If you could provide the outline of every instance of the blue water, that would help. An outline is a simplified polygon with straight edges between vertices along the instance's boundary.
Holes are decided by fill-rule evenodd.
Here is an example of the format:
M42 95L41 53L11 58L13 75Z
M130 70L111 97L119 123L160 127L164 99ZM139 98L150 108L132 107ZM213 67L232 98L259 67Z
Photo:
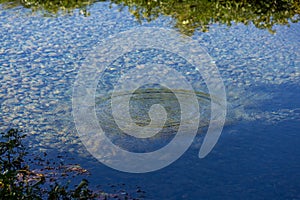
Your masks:
M120 12L115 8L109 9L108 3L96 3L91 9L91 17L76 15L53 18L41 17L37 14L32 14L21 8L6 10L0 9L0 124L1 130L13 127L22 129L30 133L30 147L41 151L68 152L74 159L91 172L92 176L88 177L92 185L99 185L112 189L106 183L118 184L125 183L129 190L134 190L139 185L145 192L145 199L300 199L300 87L300 24L291 24L290 28L282 26L275 27L277 33L272 35L265 30L259 30L252 26L237 25L229 27L213 25L208 33L196 33L191 37L204 48L214 60L219 70L225 85L229 104L227 122L220 139L211 153L203 159L198 159L198 151L203 138L203 134L198 135L193 144L183 156L171 165L161 170L145 174L130 174L110 169L93 158L83 147L77 134L72 116L72 87L81 65L89 54L92 47L111 35L142 26L172 28L171 19L162 17L151 23L140 25L127 11Z

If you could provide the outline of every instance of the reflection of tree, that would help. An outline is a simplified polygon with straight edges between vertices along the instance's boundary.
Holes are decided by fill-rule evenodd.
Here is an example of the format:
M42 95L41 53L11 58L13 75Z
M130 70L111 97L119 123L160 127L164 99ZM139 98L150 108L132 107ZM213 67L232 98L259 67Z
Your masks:
M111 0L110 2L114 3L120 6L121 8L128 7L129 11L141 22L144 20L150 21L155 19L161 15L171 16L174 20L175 27L177 27L182 33L191 34L196 30L208 31L209 25L216 23L221 24L225 24L229 26L233 23L242 23L247 24L252 23L258 28L267 29L273 33L273 26L277 24L280 25L288 25L289 22L298 22L300 19L300 4L299 0L270 0L266 2L259 0ZM39 10L43 10L50 14L54 14L60 11L71 12L78 7L84 15L88 15L87 7L92 4L100 0L13 0L0 0L0 3L9 2L11 3L5 5L12 7L21 5L34 11Z
M270 0L266 2L259 0L189 0L159 0L155 1L147 0L113 0L111 1L122 6L127 6L132 14L140 21L143 20L151 21L161 15L171 16L174 20L175 26L182 32L186 34L192 34L197 29L204 31L208 30L210 24L218 23L219 24L225 24L229 26L233 23L243 23L247 25L252 22L257 28L266 29L273 32L272 27L277 24L282 25L288 25L289 21L294 22L298 22L300 19L300 2L292 0Z
M23 7L31 9L33 11L42 11L46 15L54 15L60 12L67 13L72 13L74 9L80 9L80 13L86 16L90 14L87 11L88 6L91 5L96 2L99 2L99 0L0 0L0 3L4 5L2 6L5 8L13 8L19 6L23 6Z

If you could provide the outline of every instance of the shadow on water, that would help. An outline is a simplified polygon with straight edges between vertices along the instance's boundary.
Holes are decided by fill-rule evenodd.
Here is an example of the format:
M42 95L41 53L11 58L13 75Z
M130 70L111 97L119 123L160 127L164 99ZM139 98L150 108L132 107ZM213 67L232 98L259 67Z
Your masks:
M120 11L128 11L141 23L147 21L149 22L156 19L161 16L168 16L172 18L174 27L184 34L191 35L197 30L208 31L211 24L225 24L229 26L236 23L242 23L246 25L253 24L260 29L266 29L273 33L275 32L274 25L289 25L290 21L294 23L300 21L300 5L299 1L285 0L272 0L267 2L255 0L247 0L241 1L231 0L223 1L219 0L211 1L205 1L189 0L185 1L179 0L160 0L156 1L138 0L112 0L105 2L110 2L110 7L118 6ZM87 0L73 1L67 0L59 1L45 0L47 1L34 0L22 1L0 0L1 7L8 9L20 6L27 8L34 12L40 12L45 16L56 16L60 14L72 14L76 10L85 17L90 15L89 9L95 2L104 2L104 0L100 1L96 0Z

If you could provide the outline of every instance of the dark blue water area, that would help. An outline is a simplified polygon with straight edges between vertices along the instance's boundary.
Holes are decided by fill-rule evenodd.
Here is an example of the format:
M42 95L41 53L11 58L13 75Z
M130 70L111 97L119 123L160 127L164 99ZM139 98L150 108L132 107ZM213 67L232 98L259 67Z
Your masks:
M299 145L299 121L294 121L273 126L267 126L260 122L246 123L242 123L236 126L225 128L223 134L214 150L204 159L198 159L198 149L190 149L181 158L171 165L159 171L146 174L134 174L122 173L103 166L99 163L94 164L91 171L93 175L92 183L104 185L108 182L114 182L125 183L132 186L137 185L142 187L146 192L146 199L252 199L299 199L299 192L300 176L299 169L300 165L299 158L300 154ZM234 134L230 133L232 128L240 130ZM91 168L89 164L86 167Z
M197 136L194 143L188 151L179 159L169 166L158 171L145 174L131 174L119 172L104 166L95 160L90 163L83 163L86 167L90 169L93 176L91 180L93 184L100 184L105 187L107 182L114 182L125 183L131 187L137 185L144 189L146 199L299 199L300 171L300 139L299 135L300 125L300 118L294 118L296 119L269 124L262 120L248 121L242 120L225 127L217 144L211 153L206 157L202 159L198 159L199 143L203 139L202 135ZM298 85L287 85L277 88L264 88L265 92L270 92L276 90L277 95L274 95L275 99L270 102L266 101L261 109L266 109L299 107L299 97L300 91Z

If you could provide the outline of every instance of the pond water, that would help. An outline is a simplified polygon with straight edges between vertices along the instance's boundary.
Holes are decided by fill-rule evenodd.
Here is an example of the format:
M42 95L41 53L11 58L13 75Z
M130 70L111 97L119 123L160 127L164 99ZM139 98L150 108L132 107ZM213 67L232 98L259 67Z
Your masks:
M20 7L9 9L0 9L0 127L1 131L14 127L24 130L29 134L29 143L32 151L66 152L93 174L89 178L91 184L100 185L124 183L130 188L134 188L138 185L145 190L144 199L300 199L300 86L300 22L289 26L275 26L276 34L271 34L252 25L245 26L240 24L229 27L221 25L212 25L209 32L195 32L192 37L195 43L205 49L212 58L218 68L226 89L228 108L225 126L218 142L210 154L203 159L199 159L198 152L204 137L201 133L206 130L209 113L209 101L208 92L202 79L197 74L195 69L183 59L163 50L147 50L135 51L118 58L106 70L101 78L102 82L98 85L96 99L96 110L99 121L105 121L105 130L112 134L110 138L123 147L135 152L152 151L165 145L173 138L173 134L166 136L161 135L150 141L144 139L140 142L127 138L117 137L119 131L110 121L109 97L114 81L131 66L143 64L154 61L176 67L185 75L197 92L199 104L203 106L201 128L192 145L184 155L172 164L158 171L142 174L132 174L117 171L104 165L91 156L82 144L77 133L72 113L72 94L73 86L81 66L85 64L86 58L93 53L93 47L113 35L136 28L149 27L172 28L170 17L161 17L149 23L140 24L127 11L119 12L118 7L109 8L109 3L96 3L89 9L92 14L88 17L76 14L68 16L44 17ZM150 96L142 88L135 95L133 107L136 111L136 123L149 124L147 112L152 104L162 100L167 107L171 105L177 109L168 108L172 112L179 114L177 102L173 101L174 96L166 89L153 86L153 90L164 89L163 96ZM174 119L170 119L168 132L175 131L179 118L175 115ZM150 97L150 103L145 105L143 100Z

